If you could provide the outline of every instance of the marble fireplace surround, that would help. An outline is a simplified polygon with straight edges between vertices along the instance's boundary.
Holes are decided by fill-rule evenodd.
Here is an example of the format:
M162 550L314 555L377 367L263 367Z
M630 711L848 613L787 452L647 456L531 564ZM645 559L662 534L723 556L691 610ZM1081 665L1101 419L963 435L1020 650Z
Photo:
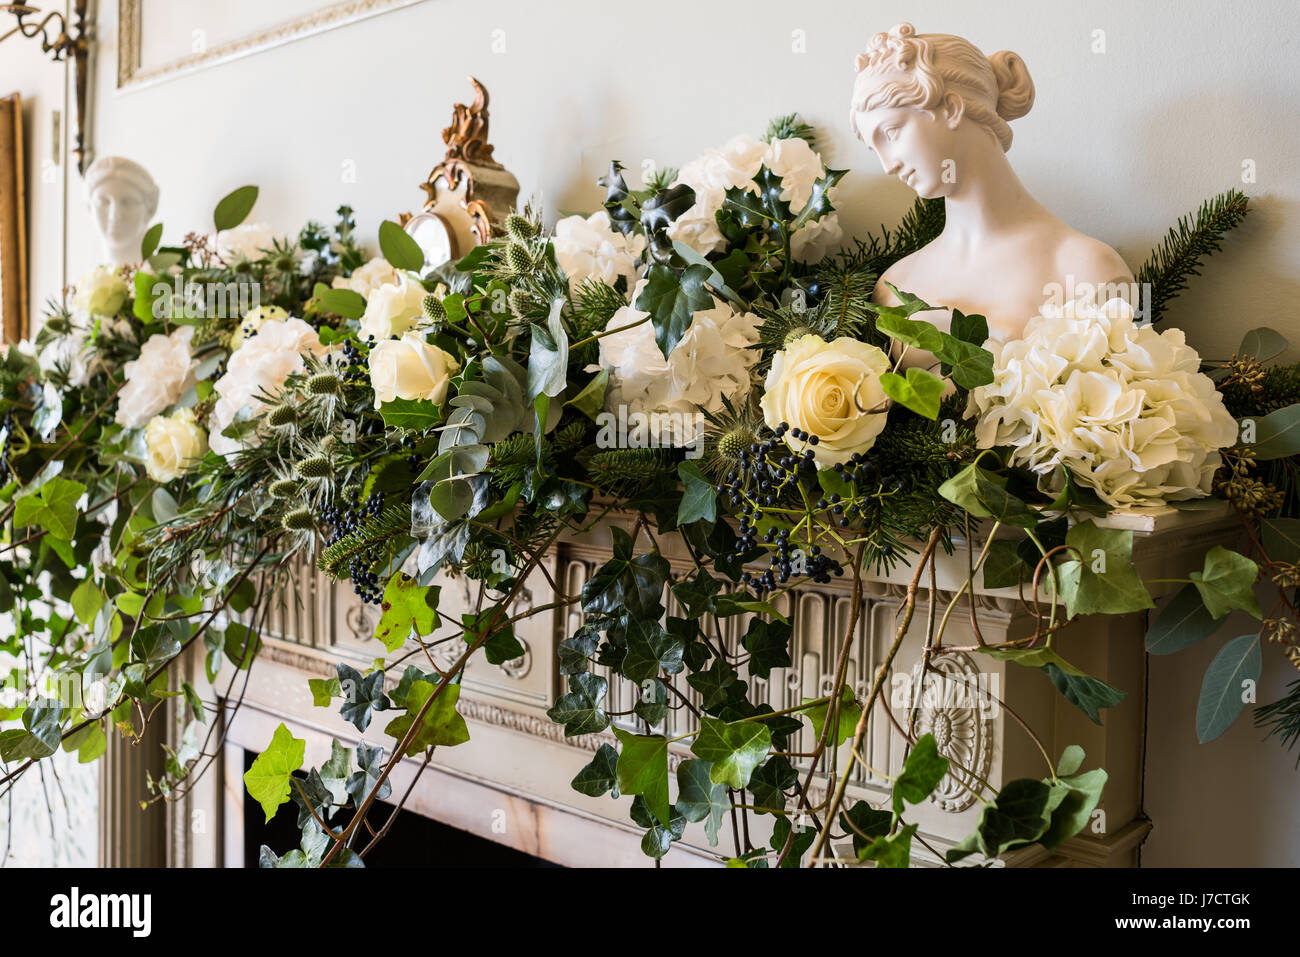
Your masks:
M553 648L577 626L578 613L561 609L516 623L526 655L498 667L477 657L466 673L459 709L470 725L470 743L439 751L406 802L411 811L550 861L569 866L648 866L639 846L641 832L627 821L626 799L590 798L573 790L568 783L612 732L569 738L544 713L563 687ZM269 624L241 706L224 712L224 753L186 798L140 816L129 794L143 775L145 748L110 747L102 800L101 864L240 867L244 862L244 750L260 752L281 720L307 744L306 767L326 761L331 740L391 744L381 731L390 716L381 714L363 737L332 708L314 708L306 679L334 676L334 663L344 658L363 670L379 649L372 638L375 610L304 565L297 600ZM1092 826L1050 855L1036 847L1004 857L1007 866L1131 866L1151 823L1141 812L1145 709L1146 613L1080 619L1059 635L1056 646L1072 663L1128 693L1121 704L1102 713L1102 726L1094 725L1035 670L967 654L944 655L937 662L951 690L966 682L985 682L1036 730L1055 757L1072 742L1087 750L1086 768L1104 766L1110 778ZM849 613L849 587L845 585L802 589L783 609L794 621L790 668L776 669L755 696L779 709L828 691L830 667ZM948 752L992 783L1044 773L1042 756L1012 718L966 701L922 712L922 723ZM1145 580L1186 577L1214 544L1231 544L1240 524L1222 508L1106 519L1135 530L1134 560ZM866 583L860 625L851 654L849 680L860 694L887 645L911 569L901 566ZM941 852L973 830L980 804L950 777L931 801L910 810L923 838ZM558 543L547 559L551 576L570 595L608 555L608 531L599 529L587 536ZM1015 589L976 589L982 631L987 642L1029 633L1033 628ZM732 852L730 828L724 825L718 849L710 849L701 825L692 824L662 863L666 866L715 866ZM893 775L902 764L902 739L877 709L864 740L866 763ZM936 605L941 611L965 577L966 549L960 543L951 556L939 554ZM894 667L895 676L912 670L924 640L928 588L923 587L914 621ZM889 782L860 771L849 783L849 800L887 801ZM511 613L553 600L545 576L537 570ZM946 644L975 644L962 599L947 629ZM469 600L464 580L443 580L442 611L448 617ZM176 664L207 699L216 695L204 678L200 652ZM393 774L394 797L405 792L421 760L405 759ZM606 708L625 711L633 702L624 683L612 685ZM766 844L772 817L750 816L751 839ZM746 623L734 618L721 623L724 640L735 649ZM690 752L676 745L670 751L670 770ZM936 863L925 852L913 853L916 864ZM1152 585L1157 601L1174 586ZM688 564L687 556L668 551L670 562ZM224 691L231 675L222 673L214 684ZM681 733L670 711L667 733ZM440 646L450 662L459 649Z

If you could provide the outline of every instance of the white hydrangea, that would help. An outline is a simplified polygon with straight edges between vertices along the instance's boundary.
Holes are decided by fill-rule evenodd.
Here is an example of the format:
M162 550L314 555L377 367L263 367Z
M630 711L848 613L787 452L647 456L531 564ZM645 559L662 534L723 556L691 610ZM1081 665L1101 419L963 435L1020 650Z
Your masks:
M193 326L180 326L167 335L154 334L142 346L139 358L125 363L123 370L125 382L120 392L115 421L126 428L141 428L154 416L176 403L187 390L194 385L197 363L191 352Z
M675 182L689 185L696 193L696 203L674 222L668 231L670 238L681 241L703 255L722 250L727 243L716 225L715 213L721 209L728 189L735 188L758 192L753 179L764 165L782 180L781 199L789 203L794 212L801 210L811 196L813 184L825 174L825 168L820 156L805 140L796 137L763 142L747 135L733 137L721 148L709 150L681 168ZM837 213L833 212L801 228L792 238L792 253L800 262L816 262L843 240Z
M611 372L605 399L605 410L616 413L621 405L628 415L641 414L650 418L650 432L661 445L692 445L699 437L696 412L721 410L724 397L744 397L751 389L750 371L758 359L757 349L759 317L751 313L736 313L729 304L715 298L713 308L695 312L690 327L666 360L655 340L654 326L647 318L649 314L632 306L622 307L608 322L606 330L622 329L599 339L599 366ZM633 302L644 286L644 279L634 290Z
M304 352L323 357L328 351L314 329L300 318L293 317L283 320L266 320L229 359L227 371L213 386L218 397L209 418L209 443L213 451L227 456L241 447L239 442L222 434L245 408L255 413L264 407L263 395L273 396L280 392L289 376L305 369Z
M569 280L570 291L574 292L589 278L614 287L619 277L623 277L629 290L635 285L637 278L637 263L647 245L643 235L625 235L614 228L607 211L601 210L586 218L576 215L563 218L556 223L553 245L557 263Z
M216 238L216 251L221 260L228 264L233 264L241 260L259 260L266 257L280 236L269 223L245 223L230 229L220 231Z
M332 287L338 289L348 289L357 293L368 299L371 293L380 286L399 283L399 277L394 267L381 257L375 257L363 265L354 269L349 277L337 276L332 280Z
M1200 358L1179 330L1135 325L1131 307L1119 298L1100 306L1078 303L1046 307L1026 325L1023 339L985 344L995 358L995 381L972 391L969 411L978 417L976 432L979 447L1011 447L1011 464L1026 467L1039 475L1039 488L1054 494L1063 488L1066 470L1110 505L1124 510L1207 496L1221 460L1218 450L1236 443L1238 429L1211 380L1199 372Z

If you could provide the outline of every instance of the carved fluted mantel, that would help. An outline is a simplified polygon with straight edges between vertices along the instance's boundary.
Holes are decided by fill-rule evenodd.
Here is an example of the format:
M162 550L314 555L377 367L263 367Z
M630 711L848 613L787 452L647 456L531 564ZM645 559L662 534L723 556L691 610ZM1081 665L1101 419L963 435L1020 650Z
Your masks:
M645 864L624 808L607 796L593 799L570 789L569 782L602 743L613 743L612 732L569 738L544 713L563 688L554 649L579 623L573 606L516 622L525 657L496 667L477 657L467 670L458 707L470 725L470 744L436 751L432 767L415 788L407 807L475 834L565 864ZM1103 711L1100 727L1067 702L1040 671L965 652L938 655L930 667L948 706L922 708L917 720L962 767L992 783L1045 773L1043 758L1029 736L1003 712L963 689L989 688L1037 731L1054 758L1070 743L1087 750L1087 767L1104 766L1111 776L1093 825L1049 857L1040 847L1006 856L1007 865L1126 865L1151 825L1140 815L1146 614L1083 617L1058 634L1053 647L1078 667L1128 693L1120 705ZM230 717L224 803L217 795L192 800L184 812L215 815L206 835L181 835L192 844L224 840L226 865L239 865L242 843L242 748L260 751L280 720L307 743L307 764L326 760L332 737L354 746L360 735L331 708L314 708L306 679L332 676L340 658L363 669L374 656L374 610L304 567L301 609L278 623L252 672L243 705ZM756 699L781 709L827 692L852 601L846 582L781 596L779 607L794 623L790 668L775 669L767 681L755 679ZM1145 579L1185 578L1214 544L1230 544L1239 526L1225 511L1212 509L1110 520L1136 526L1134 561ZM913 571L902 563L887 574L869 577L849 665L849 684L862 694L894 633L895 615ZM512 615L553 600L546 573L570 596L609 555L607 528L558 544L521 593ZM940 852L972 831L981 808L957 773L942 783L932 800L909 811L924 838ZM1017 590L977 588L981 632L988 643L1032 633L1032 617ZM866 765L892 775L902 766L904 741L878 710L863 742ZM929 580L894 668L895 679L916 673L925 638ZM966 548L960 541L951 555L939 554L934 601L941 611L966 578ZM688 825L685 837L664 860L664 865L708 865L711 851L700 825ZM849 783L848 798L887 802L890 782L859 769ZM472 597L463 579L442 579L442 617L455 618ZM945 644L975 645L963 597L947 628ZM631 709L636 689L612 682L607 707L611 713ZM736 649L747 623L732 617L717 623L723 642ZM762 843L772 817L751 818L751 838ZM420 763L408 759L394 778L399 791ZM190 858L223 860L219 852L191 846ZM689 567L689 556L671 550L665 555L678 570ZM685 743L670 750L672 766L689 754ZM671 711L665 733L681 733ZM380 720L366 740L382 741ZM825 793L825 781L817 781L813 798Z

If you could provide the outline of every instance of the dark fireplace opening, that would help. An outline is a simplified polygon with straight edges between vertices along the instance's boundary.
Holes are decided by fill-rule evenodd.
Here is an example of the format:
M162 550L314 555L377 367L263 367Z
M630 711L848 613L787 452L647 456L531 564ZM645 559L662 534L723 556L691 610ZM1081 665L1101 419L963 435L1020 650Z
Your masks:
M559 865L403 809L386 835L366 857L366 866L371 868L420 867L550 868ZM244 791L244 867L257 867L262 844L281 856L299 846L301 835L297 825L299 805L292 801L282 805L270 822L266 822L261 806ZM368 822L376 831L386 822L394 807L391 803L376 801L368 813ZM346 825L351 817L341 810L328 823L334 828ZM244 751L244 764L247 771L256 756L253 752Z

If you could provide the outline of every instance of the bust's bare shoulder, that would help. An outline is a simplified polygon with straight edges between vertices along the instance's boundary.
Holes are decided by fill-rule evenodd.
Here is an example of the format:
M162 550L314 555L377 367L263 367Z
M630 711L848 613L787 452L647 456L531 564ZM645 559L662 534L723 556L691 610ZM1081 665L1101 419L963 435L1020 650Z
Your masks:
M1102 241L1070 229L1058 246L1056 267L1060 275L1073 277L1076 283L1097 283L1130 282L1134 279L1131 269L1118 252Z
M904 292L911 292L910 281L913 275L916 260L922 251L918 250L898 260L887 268L877 280L872 296L873 301L882 305L898 305L901 301L894 293L890 285Z

